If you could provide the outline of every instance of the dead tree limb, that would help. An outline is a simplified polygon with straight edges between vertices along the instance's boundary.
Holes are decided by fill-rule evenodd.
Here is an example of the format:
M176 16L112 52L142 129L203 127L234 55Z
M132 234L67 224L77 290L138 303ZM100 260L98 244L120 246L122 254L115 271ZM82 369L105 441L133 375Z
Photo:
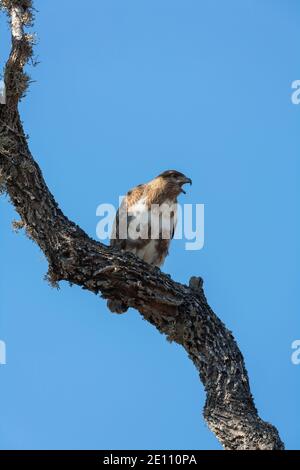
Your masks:
M129 253L121 252L94 241L79 227L63 214L46 184L39 166L32 157L19 115L18 106L28 87L29 77L24 71L24 67L32 57L33 36L25 32L25 27L31 26L33 18L32 0L2 0L1 5L10 19L12 38L11 52L5 67L6 105L0 105L0 186L9 196L29 237L37 243L47 258L49 264L48 279L55 284L64 279L107 299L117 299L139 311L141 315L169 339L182 345L198 370L207 395L204 411L205 420L225 449L284 449L276 428L259 417L250 390L248 376L242 355L232 335L214 313L207 303L200 278L191 278L189 286L179 284L157 269L151 267Z

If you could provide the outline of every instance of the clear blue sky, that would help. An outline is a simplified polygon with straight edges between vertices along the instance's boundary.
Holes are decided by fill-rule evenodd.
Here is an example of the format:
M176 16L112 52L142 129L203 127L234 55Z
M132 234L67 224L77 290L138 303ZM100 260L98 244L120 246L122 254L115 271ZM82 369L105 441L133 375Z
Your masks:
M175 168L192 177L193 185L184 198L185 203L205 203L205 248L199 252L185 251L183 241L174 241L163 270L179 281L187 282L190 275L203 275L208 300L215 311L233 332L245 357L255 401L262 417L277 426L288 448L299 448L300 367L291 363L291 342L300 338L299 290L299 135L300 107L291 103L291 82L300 78L299 39L300 6L298 0L128 0L40 1L34 2L38 10L35 29L39 38L36 51L41 64L30 72L35 82L21 108L32 151L62 209L94 238L97 223L96 206L103 202L117 203L119 194L169 168ZM133 310L120 317L109 313L103 300L79 288L62 284L60 290L51 289L43 279L47 269L45 259L37 247L21 233L12 233L11 222L18 217L3 196L0 200L1 219L0 272L0 338L7 344L7 365L0 367L0 447L4 449L90 448L219 449L220 445L204 423L201 415L205 396L196 371L180 347L169 343ZM6 21L2 17L0 51L2 65L8 37Z

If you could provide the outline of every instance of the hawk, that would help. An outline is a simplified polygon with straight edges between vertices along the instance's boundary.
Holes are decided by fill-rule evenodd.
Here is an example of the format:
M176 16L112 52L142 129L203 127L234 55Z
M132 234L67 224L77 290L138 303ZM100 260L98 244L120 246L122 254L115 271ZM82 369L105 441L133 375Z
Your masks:
M121 204L117 212L112 231L110 242L111 246L133 253L147 263L153 266L161 267L168 253L170 242L174 235L177 219L177 198L181 192L185 194L182 186L187 183L192 184L192 180L176 170L167 170L162 173L147 183L139 185L128 191ZM123 313L128 308L116 300L107 302L110 310L117 313Z

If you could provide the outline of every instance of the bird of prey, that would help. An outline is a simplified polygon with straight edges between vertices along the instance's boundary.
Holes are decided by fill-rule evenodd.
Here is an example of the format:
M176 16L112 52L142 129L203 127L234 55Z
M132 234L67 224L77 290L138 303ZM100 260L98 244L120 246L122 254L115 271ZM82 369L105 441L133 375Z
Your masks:
M118 210L114 223L110 241L111 246L133 253L147 263L154 266L160 267L163 263L167 255L171 239L173 238L177 220L177 198L180 193L185 193L182 186L187 183L192 184L192 180L176 170L167 170L162 173L147 183L139 185L130 190L124 198ZM108 300L108 306L112 312L123 313L127 308L119 302Z

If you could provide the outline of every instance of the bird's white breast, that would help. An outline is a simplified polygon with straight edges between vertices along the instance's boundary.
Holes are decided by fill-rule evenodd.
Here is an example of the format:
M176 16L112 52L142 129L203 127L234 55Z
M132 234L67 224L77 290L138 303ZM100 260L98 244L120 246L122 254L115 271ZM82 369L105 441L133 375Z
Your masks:
M177 221L177 204L170 200L166 200L162 205L154 204L149 208L146 198L142 198L133 205L130 208L128 212L129 217L132 217L135 226L141 225L141 232L142 236L138 238L147 238L142 235L148 234L147 228L150 223L151 225L152 238L156 239L160 238L167 239L171 239L175 229Z
M128 213L129 219L128 234L129 238L137 240L140 239L148 240L149 241L141 245L137 243L135 247L132 246L131 251L146 262L153 265L159 266L162 264L167 253L167 246L166 249L165 256L162 256L158 249L159 238L160 239L168 240L167 245L168 246L175 229L177 218L177 207L173 201L167 200L162 205L153 205L149 208L145 197L130 207ZM149 224L151 224L151 238L149 238ZM139 233L136 233L136 228L139 227Z

